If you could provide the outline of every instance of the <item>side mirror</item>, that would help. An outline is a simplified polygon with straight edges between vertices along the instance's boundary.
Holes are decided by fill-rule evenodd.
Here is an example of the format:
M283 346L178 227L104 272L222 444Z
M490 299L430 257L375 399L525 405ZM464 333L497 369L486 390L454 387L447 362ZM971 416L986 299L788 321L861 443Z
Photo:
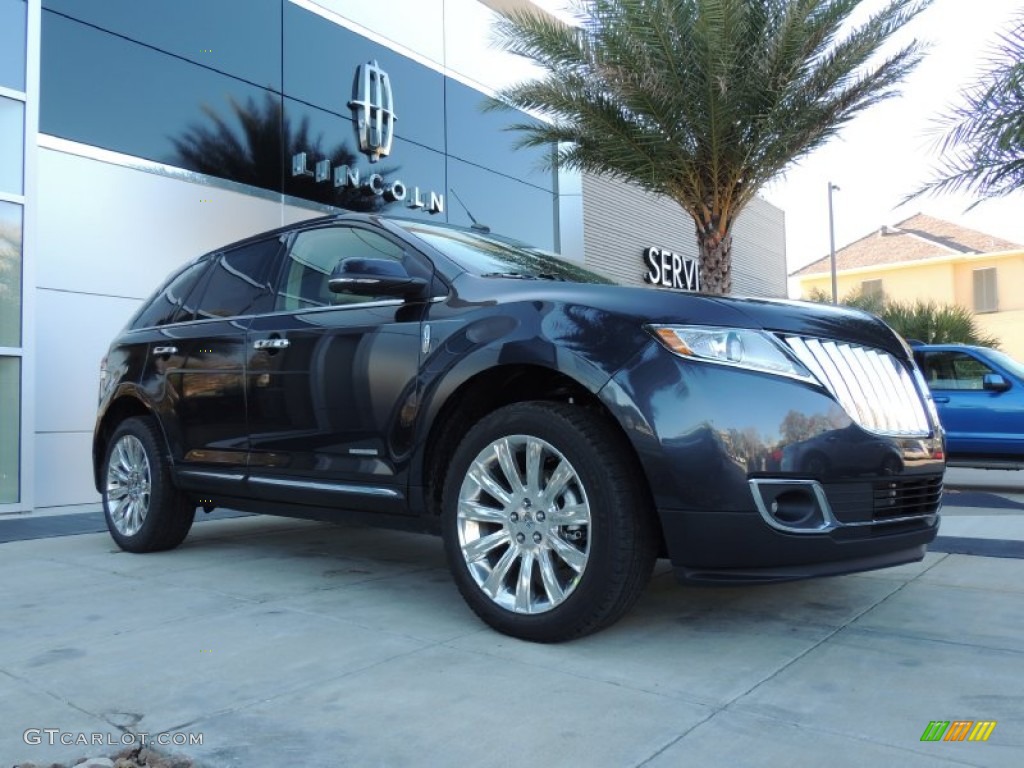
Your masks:
M1011 385L1003 375L996 373L991 373L983 375L983 389L987 391L1002 392L1009 390Z
M366 296L399 296L407 298L418 298L426 294L427 281L422 278L410 276L400 262L388 259L374 259L353 257L341 260L333 271L328 284L331 291L335 293L348 293Z

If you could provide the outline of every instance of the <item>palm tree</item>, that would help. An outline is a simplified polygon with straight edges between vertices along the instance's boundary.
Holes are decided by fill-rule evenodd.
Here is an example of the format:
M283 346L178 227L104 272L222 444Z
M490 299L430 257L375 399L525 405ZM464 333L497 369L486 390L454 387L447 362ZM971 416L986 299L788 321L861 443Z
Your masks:
M967 308L958 304L944 304L932 300L898 301L886 299L883 294L852 291L840 300L840 304L875 314L906 339L913 339L927 343L958 343L1000 348L999 338L986 333L978 324L975 315ZM813 288L806 299L817 303L832 304L832 295L819 288Z
M559 146L551 162L567 168L608 175L674 199L694 221L700 256L702 290L727 294L731 288L731 231L738 215L764 184L826 141L860 111L894 94L897 83L919 62L923 50L916 40L878 59L880 47L932 0L892 0L858 26L849 23L861 0L578 0L575 6L576 25L568 25L539 13L521 10L504 13L495 26L498 42L504 49L532 60L543 69L543 77L503 89L493 107L505 105L540 114L549 122L517 124L521 146Z
M937 120L941 138L938 146L943 158L934 178L910 197L926 193L954 192L966 189L979 198L971 207L986 199L1004 196L1024 186L1024 12L1017 16L991 53L989 65L973 84L961 92L959 101Z

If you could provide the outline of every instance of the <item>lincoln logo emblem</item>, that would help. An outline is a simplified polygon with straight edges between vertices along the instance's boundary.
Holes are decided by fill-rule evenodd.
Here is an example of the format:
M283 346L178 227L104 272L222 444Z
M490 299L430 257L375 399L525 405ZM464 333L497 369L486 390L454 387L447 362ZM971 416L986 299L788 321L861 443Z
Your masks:
M397 119L395 112L390 77L379 66L376 59L357 67L353 99L347 104L353 111L361 151L369 156L371 162L376 162L382 157L390 154L394 132L394 124Z

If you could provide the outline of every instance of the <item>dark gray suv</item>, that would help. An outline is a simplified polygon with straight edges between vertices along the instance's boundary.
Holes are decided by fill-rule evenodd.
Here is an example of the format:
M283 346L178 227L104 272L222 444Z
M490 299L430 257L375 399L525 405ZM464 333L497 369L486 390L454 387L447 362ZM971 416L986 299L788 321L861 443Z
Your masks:
M173 548L187 536L196 508L224 507L330 521L347 519L442 533L455 582L474 611L502 632L537 641L559 641L599 629L620 617L642 592L657 556L670 558L680 579L709 582L763 582L858 571L919 560L936 533L943 475L942 439L928 393L904 344L888 327L867 314L830 307L622 287L543 252L496 236L427 223L348 214L268 232L202 256L173 274L115 339L104 362L94 445L95 474L112 536L123 549L139 552Z

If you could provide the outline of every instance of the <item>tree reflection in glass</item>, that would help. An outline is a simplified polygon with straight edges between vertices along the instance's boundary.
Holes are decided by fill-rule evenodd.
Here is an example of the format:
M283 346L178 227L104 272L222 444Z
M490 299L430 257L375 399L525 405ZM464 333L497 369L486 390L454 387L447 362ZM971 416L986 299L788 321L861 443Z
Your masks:
M230 110L237 122L237 127L231 125L229 120L207 105L201 107L208 121L191 124L180 136L170 137L175 149L173 164L190 170L352 211L375 212L383 210L389 202L363 187L335 186L331 180L318 182L311 176L293 176L291 169L292 156L304 151L312 164L323 159L329 160L332 168L343 166L356 167L356 155L342 143L325 152L322 133L311 138L308 117L303 117L295 127L283 110L281 97L267 94L262 105L251 97L243 106L233 99L229 100ZM398 169L375 169L383 178Z

